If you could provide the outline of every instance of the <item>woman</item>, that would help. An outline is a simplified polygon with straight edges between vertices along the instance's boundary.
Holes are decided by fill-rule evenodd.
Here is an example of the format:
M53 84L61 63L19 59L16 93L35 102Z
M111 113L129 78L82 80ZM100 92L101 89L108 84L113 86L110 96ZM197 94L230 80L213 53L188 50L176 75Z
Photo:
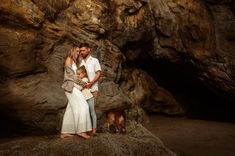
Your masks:
M68 102L66 110L63 119L62 127L61 132L61 138L72 136L75 134L87 139L91 137L85 132L87 132L91 131L91 121L89 111L89 107L85 99L80 90L75 87L76 83L83 86L85 85L81 80L77 79L76 72L77 68L76 63L77 65L77 60L79 53L79 48L72 48L68 54L68 55L65 61L64 72L64 82L62 86L62 87L65 91L66 96L68 100Z

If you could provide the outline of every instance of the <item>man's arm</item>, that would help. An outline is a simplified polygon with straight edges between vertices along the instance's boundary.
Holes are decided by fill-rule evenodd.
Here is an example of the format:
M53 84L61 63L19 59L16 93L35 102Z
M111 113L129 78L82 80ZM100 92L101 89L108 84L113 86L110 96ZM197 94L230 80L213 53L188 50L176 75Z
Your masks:
M101 75L101 71L99 71L101 70L97 71L95 76L93 80L92 80L83 87L85 88L91 88L92 85L97 81L98 81Z

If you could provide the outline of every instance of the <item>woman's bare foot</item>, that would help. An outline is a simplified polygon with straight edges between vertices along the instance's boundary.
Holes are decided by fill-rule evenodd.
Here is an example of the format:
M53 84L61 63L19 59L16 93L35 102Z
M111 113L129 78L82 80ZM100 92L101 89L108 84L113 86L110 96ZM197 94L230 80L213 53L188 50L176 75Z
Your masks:
M75 135L69 134L61 134L60 137L60 138L64 139L63 138L71 137Z
M90 136L83 132L84 133L81 133L77 134L77 135L86 139L89 139L90 137Z

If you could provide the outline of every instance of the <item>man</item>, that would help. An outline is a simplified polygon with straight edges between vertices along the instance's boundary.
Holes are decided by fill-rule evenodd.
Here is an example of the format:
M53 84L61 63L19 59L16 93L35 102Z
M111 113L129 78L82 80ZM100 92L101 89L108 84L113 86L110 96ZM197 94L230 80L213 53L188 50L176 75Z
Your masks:
M91 101L91 102L88 101L89 106L91 111L94 110L94 104L95 104L97 100L98 90L98 81L101 75L101 67L99 62L97 58L92 57L90 54L90 49L88 44L84 43L85 44L81 44L79 48L80 52L80 56L82 57L82 62L81 60L80 66L85 66L87 73L88 79L89 77L90 82L83 87L86 88L90 88L94 98L94 102ZM96 132L96 121L97 123L96 115L94 116L93 114L96 112L89 112L91 113L92 123L92 134L93 136Z

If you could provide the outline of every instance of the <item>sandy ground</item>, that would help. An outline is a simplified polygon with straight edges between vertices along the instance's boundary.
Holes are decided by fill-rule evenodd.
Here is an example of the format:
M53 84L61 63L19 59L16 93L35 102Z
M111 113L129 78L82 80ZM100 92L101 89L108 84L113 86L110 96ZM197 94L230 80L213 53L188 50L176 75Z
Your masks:
M150 116L150 122L144 126L157 136L163 141L165 145L180 156L235 156L235 123L230 123L210 121L189 119L185 118L174 118L159 116Z

